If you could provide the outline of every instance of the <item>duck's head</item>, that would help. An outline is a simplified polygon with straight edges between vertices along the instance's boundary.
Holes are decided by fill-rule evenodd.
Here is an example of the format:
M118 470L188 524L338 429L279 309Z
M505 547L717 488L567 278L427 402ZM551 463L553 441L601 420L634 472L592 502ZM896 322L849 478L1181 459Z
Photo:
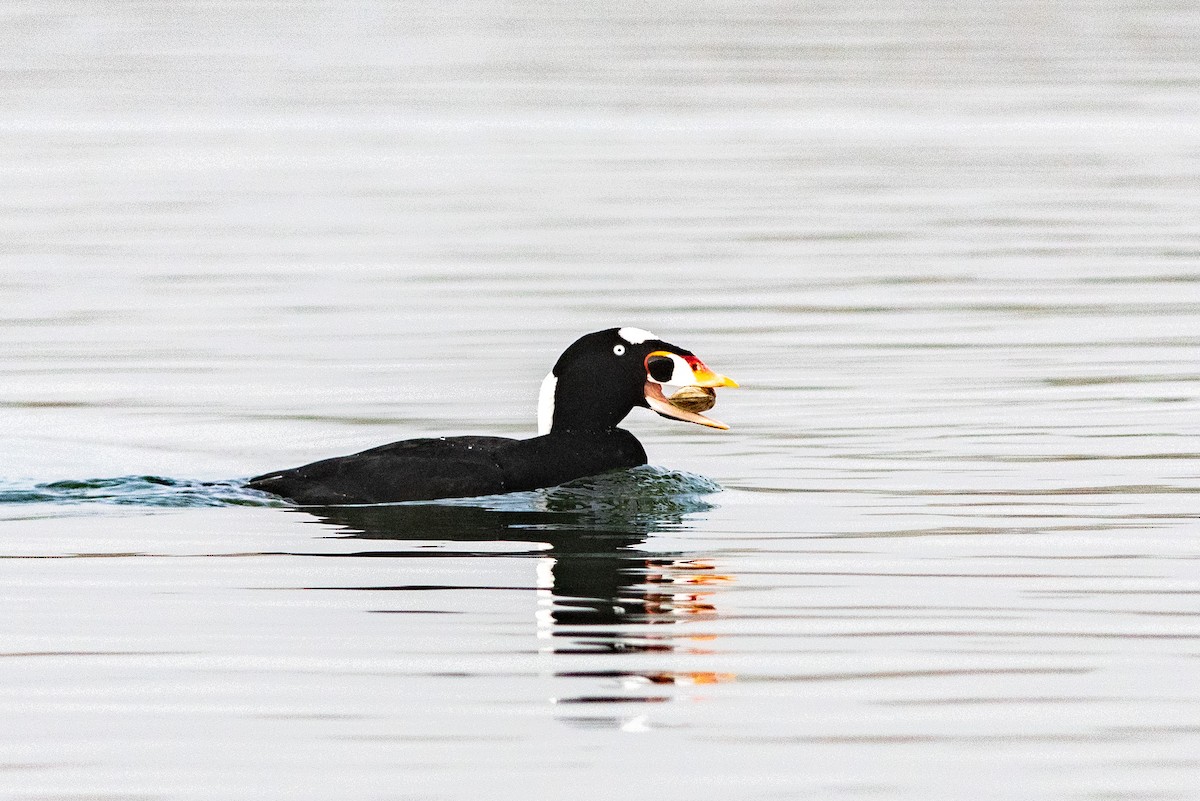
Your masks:
M700 414L682 410L669 403L663 391L663 385L714 387L738 387L733 380L713 372L691 352L662 340L645 330L629 327L608 329L583 336L566 349L543 382L539 402L538 417L540 434L569 430L603 430L615 427L635 406L649 408L665 417L722 429L729 426Z

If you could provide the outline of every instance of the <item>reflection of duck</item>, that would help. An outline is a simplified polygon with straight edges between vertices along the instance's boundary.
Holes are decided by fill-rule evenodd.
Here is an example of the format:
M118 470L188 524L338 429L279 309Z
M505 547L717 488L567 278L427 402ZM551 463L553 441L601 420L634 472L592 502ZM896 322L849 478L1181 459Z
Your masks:
M646 453L632 433L617 427L634 407L648 407L663 416L718 428L728 428L722 423L672 405L663 394L663 383L706 387L737 387L732 380L712 372L693 354L637 328L615 328L583 336L564 352L543 384L538 413L540 436L524 440L496 437L449 437L403 440L355 454L261 475L251 479L247 486L307 504L381 503L439 498L481 496L555 486L577 478L646 464Z
M434 504L405 504L395 505L311 507L304 510L322 522L340 527L348 537L375 540L529 543L529 549L517 554L553 560L551 593L563 605L552 613L557 622L613 623L621 621L623 612L640 612L645 603L634 596L646 556L632 548L644 541L650 528L645 523L620 529L588 526L591 512L567 509L527 510L494 509L477 506ZM375 549L354 555L413 557L413 550L383 551ZM479 555L498 556L496 551L490 549Z
M494 504L457 502L384 505L307 507L302 511L340 529L348 538L377 540L529 543L529 548L516 553L544 559L542 571L554 600L549 616L557 626L653 622L672 618L686 607L694 614L702 613L702 602L675 591L674 584L687 584L691 594L710 572L710 568L693 560L652 556L637 549L650 533L679 525L685 515L712 508L701 496L717 488L703 478L644 466L632 471L615 473L524 496L501 496ZM417 556L412 549L391 551L374 549L345 555L403 558ZM479 555L498 556L492 548Z
M505 508L455 503L307 508L296 512L313 515L351 539L404 542L509 543L502 552L490 547L473 552L481 558L524 557L535 563L529 571L539 577L528 589L539 593L537 627L548 652L566 658L609 655L662 654L662 660L636 664L582 661L573 669L558 669L554 675L565 680L586 679L613 687L612 694L564 694L554 699L556 704L575 705L660 701L671 700L656 689L668 685L705 685L735 680L735 674L710 670L676 670L667 659L673 652L701 656L714 651L713 635L663 625L716 619L715 599L720 587L733 579L719 572L715 563L692 554L650 554L638 548L653 531L676 528L685 514L710 508L697 494L715 488L704 480L643 467L540 493L534 497L504 496ZM393 550L374 548L343 555L401 558L428 557L430 550L399 547ZM606 719L588 711L581 716L563 715L562 720L593 726ZM613 725L624 725L624 717L616 717Z

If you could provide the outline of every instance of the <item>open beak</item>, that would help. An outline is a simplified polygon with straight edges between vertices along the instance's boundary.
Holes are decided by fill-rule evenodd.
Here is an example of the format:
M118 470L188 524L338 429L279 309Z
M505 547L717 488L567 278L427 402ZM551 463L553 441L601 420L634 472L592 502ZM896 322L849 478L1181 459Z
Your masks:
M671 404L663 392L663 385L648 377L644 387L645 400L650 409L665 417L698 424L723 430L729 430L729 425L699 413L686 411ZM679 381L672 378L671 383L681 383L689 385L710 388L726 387L737 388L738 384L733 380L723 375L715 373L694 356L686 356L686 361L691 372L691 379Z

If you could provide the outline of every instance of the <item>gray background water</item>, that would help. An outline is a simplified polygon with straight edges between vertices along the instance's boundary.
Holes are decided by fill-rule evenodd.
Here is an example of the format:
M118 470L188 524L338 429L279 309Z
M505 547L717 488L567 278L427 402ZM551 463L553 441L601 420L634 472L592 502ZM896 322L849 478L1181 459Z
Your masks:
M743 382L713 412L734 426L727 434L633 415L653 463L720 481L713 508L635 487L628 507L590 495L355 517L256 507L160 508L127 487L108 493L125 503L80 503L64 488L0 510L0 796L17 799L744 797L838 799L1177 799L1200 798L1200 605L1197 415L1200 383L1200 12L1188 2L683 3L93 2L0 3L0 479L16 501L47 481L141 474L222 480L411 436L448 433L532 434L538 381L576 334L611 325L646 326Z

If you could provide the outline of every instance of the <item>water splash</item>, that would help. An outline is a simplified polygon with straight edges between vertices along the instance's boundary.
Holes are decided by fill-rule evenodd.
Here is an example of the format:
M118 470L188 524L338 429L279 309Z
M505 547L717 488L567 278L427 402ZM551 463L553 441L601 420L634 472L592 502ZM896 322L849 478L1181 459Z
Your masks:
M154 476L121 476L121 477L68 480L31 484L0 480L0 504L72 504L95 503L134 506L177 508L181 507L252 506L283 506L284 502L268 494L246 488L243 480L204 481Z
M702 476L648 465L579 479L554 488L473 498L412 502L404 505L470 506L499 511L557 512L583 515L601 522L609 518L624 523L641 518L659 520L705 511L713 507L702 497L720 491L720 485ZM143 475L33 483L0 481L0 504L58 504L71 505L91 503L164 508L238 506L291 507L290 503L272 495L244 487L244 479L209 481Z
M593 514L614 513L626 518L646 516L658 518L708 511L714 506L704 498L721 490L720 485L701 475L646 465L629 470L623 470L577 480L542 491L547 509L553 511L587 512Z
M602 526L611 524L619 528L641 523L660 525L680 521L685 515L701 513L713 509L713 504L704 497L721 491L721 485L701 475L648 465L578 479L552 488L482 497L425 502L443 505L474 506L496 511L557 513L575 519L586 519L590 524Z
M469 498L368 505L316 506L291 506L292 511L312 516L357 538L399 540L500 541L549 543L556 554L610 553L615 549L629 547L644 540L648 534L683 527L686 517L714 508L704 497L721 489L716 483L699 475L646 466L576 480L548 489Z

